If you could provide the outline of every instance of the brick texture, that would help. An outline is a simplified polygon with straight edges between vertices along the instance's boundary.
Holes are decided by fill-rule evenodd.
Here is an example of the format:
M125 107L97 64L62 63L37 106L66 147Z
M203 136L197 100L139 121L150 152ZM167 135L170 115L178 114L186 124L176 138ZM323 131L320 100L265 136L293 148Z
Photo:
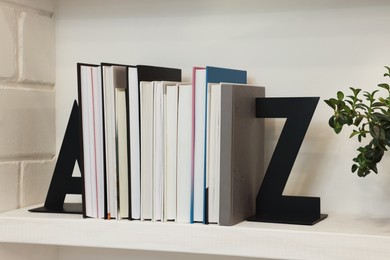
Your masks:
M55 80L55 44L54 25L53 18L32 13L23 12L19 18L20 26L22 33L20 49L21 61L21 73L20 77L21 81L32 82L37 82L54 84Z
M23 162L22 166L21 189L20 206L25 207L31 205L44 202L47 194L48 189L51 179L55 164L53 160L52 161L30 162Z
M5 212L17 208L19 204L19 167L20 167L18 163L0 163L0 212Z
M55 82L55 50L53 10L55 1L51 0L0 0L0 154L0 212L8 211L20 207L43 202L47 192L54 166L53 158L55 153L55 97L52 88ZM0 259L13 258L16 257L4 257L0 249Z
M37 160L48 159L54 156L55 150L55 111L54 92L50 91L38 91L24 90L2 89L0 93L0 161L5 161L22 160L26 159L30 160L36 158Z
M12 8L0 5L0 34L1 38L0 57L0 78L10 78L15 76L16 70L16 31L17 27L15 10Z

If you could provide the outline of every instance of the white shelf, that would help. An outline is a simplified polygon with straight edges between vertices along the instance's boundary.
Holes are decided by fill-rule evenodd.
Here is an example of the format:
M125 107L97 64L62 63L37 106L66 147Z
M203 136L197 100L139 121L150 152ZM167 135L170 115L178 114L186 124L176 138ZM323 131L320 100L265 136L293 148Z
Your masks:
M368 219L340 216L332 216L313 226L305 226L263 223L244 222L232 227L223 227L215 225L164 223L156 223L150 222L83 219L80 215L31 213L26 208L0 214L0 242L65 246L160 251L220 255L257 257L262 258L287 259L387 259L390 254L390 219Z

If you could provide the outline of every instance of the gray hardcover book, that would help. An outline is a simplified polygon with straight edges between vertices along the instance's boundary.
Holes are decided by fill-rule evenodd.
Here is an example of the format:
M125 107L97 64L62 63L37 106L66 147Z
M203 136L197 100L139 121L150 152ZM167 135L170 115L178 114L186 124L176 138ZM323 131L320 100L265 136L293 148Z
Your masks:
M226 226L234 225L256 214L255 213L256 198L264 173L264 119L256 117L255 111L256 106L255 97L265 97L265 87L225 83L221 83L221 135L220 185L219 224Z

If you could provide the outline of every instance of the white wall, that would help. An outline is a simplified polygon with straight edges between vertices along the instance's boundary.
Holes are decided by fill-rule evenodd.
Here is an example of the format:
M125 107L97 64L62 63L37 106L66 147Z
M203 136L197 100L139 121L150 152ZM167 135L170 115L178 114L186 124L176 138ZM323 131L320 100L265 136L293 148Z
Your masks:
M321 98L285 191L287 194L321 196L322 211L331 214L344 214L382 216L390 217L390 162L388 154L379 168L380 173L361 179L349 171L358 143L348 139L349 132L336 136L326 124L332 112L324 103L324 99L334 96L337 90L347 90L351 86L371 89L383 81L384 65L390 65L389 43L390 39L390 2L385 0L335 1L311 1L305 0L283 1L250 0L240 1L217 1L213 0L181 1L176 0L160 1L147 0L139 1L115 0L111 1L95 0L64 0L58 2L56 13L56 52L57 66L56 103L57 151L61 143L73 99L77 98L76 62L98 63L103 61L120 63L161 65L183 68L184 80L190 80L192 65L211 65L246 69L251 83L266 86L267 96L320 96ZM267 120L268 159L280 129L281 120Z

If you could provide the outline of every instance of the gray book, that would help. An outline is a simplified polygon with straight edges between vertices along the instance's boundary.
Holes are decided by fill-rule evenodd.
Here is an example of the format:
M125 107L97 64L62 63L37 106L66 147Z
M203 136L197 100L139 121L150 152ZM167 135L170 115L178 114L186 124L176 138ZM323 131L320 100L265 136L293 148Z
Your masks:
M264 173L264 119L260 118L256 118L256 103L255 101L256 97L265 97L265 88L263 87L240 84L221 83L221 112L220 183L219 224L224 226L228 226L236 224L254 215L256 208L256 198Z

